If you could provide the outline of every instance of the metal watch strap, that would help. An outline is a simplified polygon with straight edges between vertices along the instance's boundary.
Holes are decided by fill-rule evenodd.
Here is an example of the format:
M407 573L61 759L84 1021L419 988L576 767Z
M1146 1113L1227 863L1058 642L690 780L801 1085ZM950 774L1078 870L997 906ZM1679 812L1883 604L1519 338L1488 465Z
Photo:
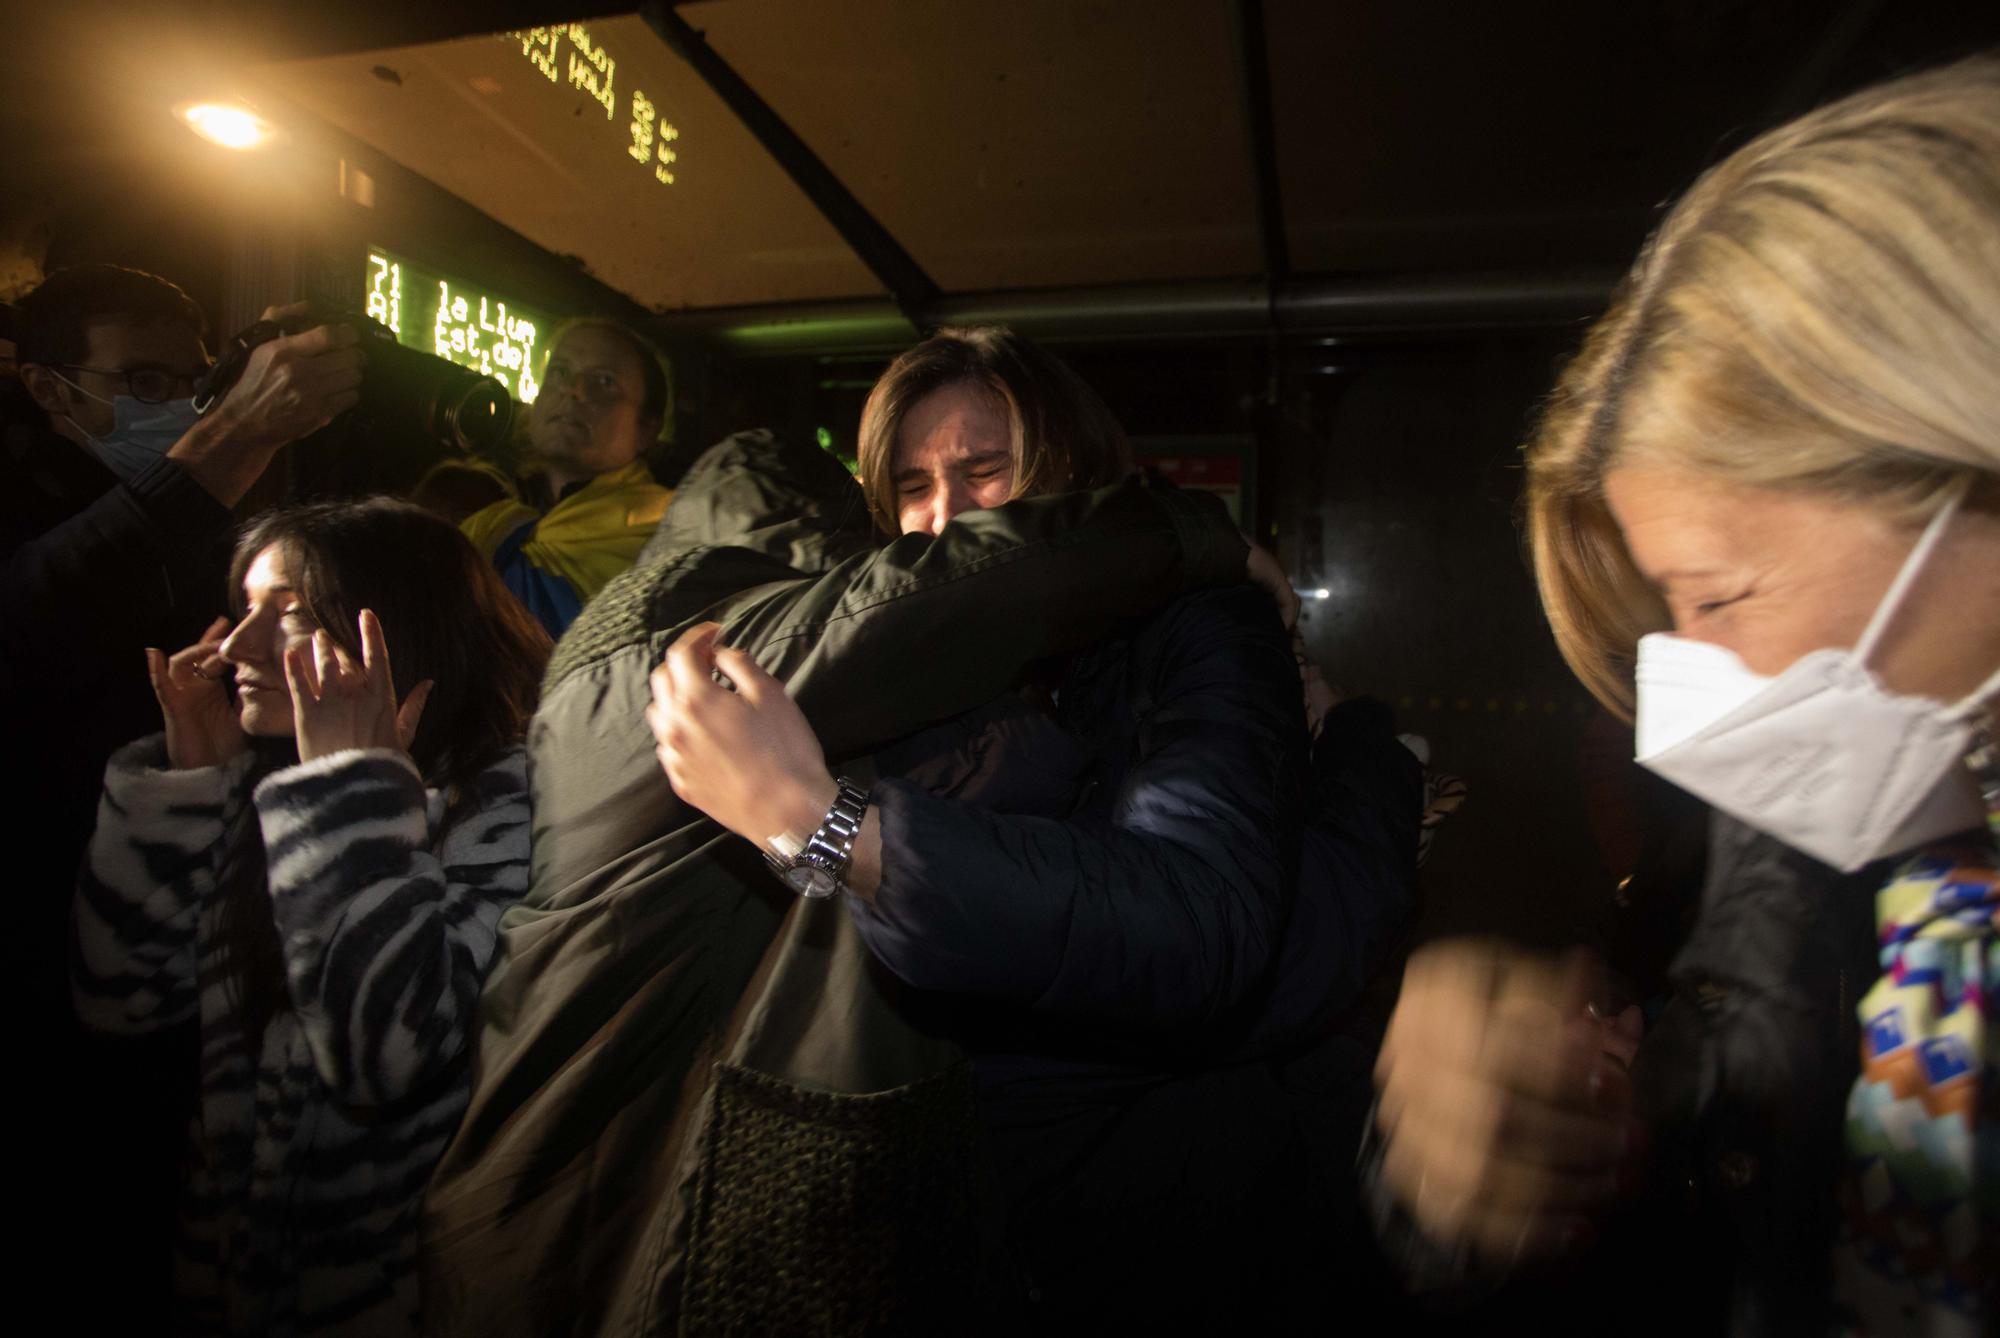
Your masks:
M810 836L794 859L786 861L766 852L766 860L779 872L809 863L828 874L837 882L843 882L852 858L853 847L867 807L867 791L845 777L836 779L837 795L821 824Z
M838 794L821 825L808 841L801 857L817 857L829 871L843 878L852 859L853 848L867 807L867 792L843 776L836 780Z

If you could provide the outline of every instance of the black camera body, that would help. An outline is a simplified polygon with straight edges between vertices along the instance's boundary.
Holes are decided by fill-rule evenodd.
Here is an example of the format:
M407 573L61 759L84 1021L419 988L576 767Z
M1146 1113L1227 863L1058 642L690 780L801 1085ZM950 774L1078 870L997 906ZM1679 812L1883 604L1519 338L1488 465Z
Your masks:
M199 413L209 412L238 380L253 349L271 339L296 334L323 324L347 324L357 331L365 361L360 399L352 415L393 435L413 433L449 450L491 455L503 447L512 428L514 405L505 387L497 380L443 359L402 346L385 324L354 312L306 313L257 322L231 340L216 363L195 386L194 404Z

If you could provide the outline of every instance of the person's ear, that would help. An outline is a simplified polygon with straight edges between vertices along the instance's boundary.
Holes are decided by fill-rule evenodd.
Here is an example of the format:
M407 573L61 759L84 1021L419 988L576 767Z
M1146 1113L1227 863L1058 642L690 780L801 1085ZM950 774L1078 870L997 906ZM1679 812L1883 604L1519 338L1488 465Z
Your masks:
M18 368L19 379L35 404L52 417L70 414L73 402L65 392L69 389L55 371L47 365L35 363L21 363Z

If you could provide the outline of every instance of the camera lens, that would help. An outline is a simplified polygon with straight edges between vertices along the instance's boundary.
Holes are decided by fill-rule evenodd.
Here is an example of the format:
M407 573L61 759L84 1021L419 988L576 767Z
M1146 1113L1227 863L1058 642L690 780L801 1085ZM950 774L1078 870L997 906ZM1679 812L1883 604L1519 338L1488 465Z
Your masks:
M512 423L513 403L505 388L492 378L480 378L456 395L447 398L445 424L460 450L472 453L491 453L498 450L506 441Z

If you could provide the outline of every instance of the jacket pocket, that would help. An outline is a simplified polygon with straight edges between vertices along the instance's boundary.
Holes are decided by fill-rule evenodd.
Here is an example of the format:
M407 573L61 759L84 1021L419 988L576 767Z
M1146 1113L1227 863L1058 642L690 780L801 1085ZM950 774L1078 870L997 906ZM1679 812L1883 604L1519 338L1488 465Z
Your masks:
M908 1085L854 1095L806 1089L751 1069L726 1063L715 1066L713 1111L698 1171L683 1293L682 1331L691 1334L879 1334L944 1332L976 1322L978 1173L971 1070L963 1060Z

